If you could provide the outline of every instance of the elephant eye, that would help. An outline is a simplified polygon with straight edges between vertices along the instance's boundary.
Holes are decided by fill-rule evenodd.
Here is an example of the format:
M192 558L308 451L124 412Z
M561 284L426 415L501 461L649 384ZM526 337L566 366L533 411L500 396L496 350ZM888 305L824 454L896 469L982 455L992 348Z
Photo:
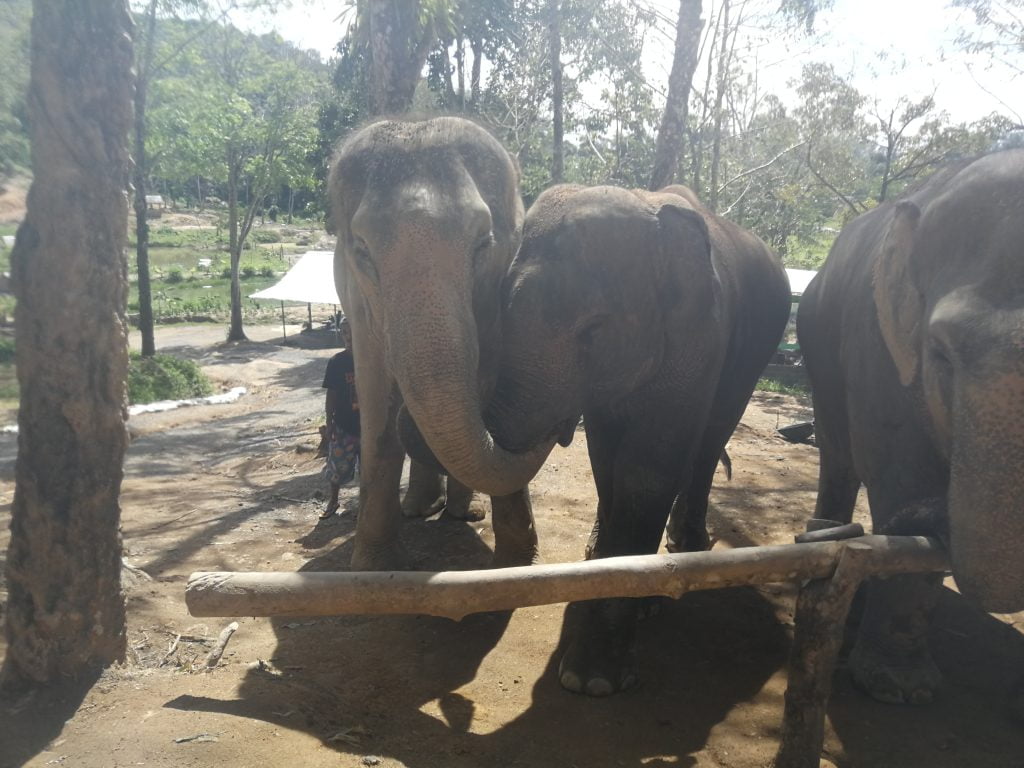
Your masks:
M609 317L607 314L600 314L589 317L577 330L576 335L581 345L585 348L589 348L594 342L596 336Z
M355 264L360 270L374 278L376 277L376 268L371 258L369 248L361 238L355 237L350 250Z
M934 342L930 345L929 352L930 360L935 367L944 374L952 372L953 365L949 355L941 344Z
M495 238L492 232L488 232L484 237L480 239L474 249L474 258L484 255L496 242Z

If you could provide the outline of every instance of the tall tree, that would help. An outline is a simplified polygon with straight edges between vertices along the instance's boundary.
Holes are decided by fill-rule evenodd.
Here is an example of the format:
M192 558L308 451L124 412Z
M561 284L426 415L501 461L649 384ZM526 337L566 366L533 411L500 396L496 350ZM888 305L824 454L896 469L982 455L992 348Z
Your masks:
M552 99L553 121L551 177L554 183L562 183L564 176L563 117L563 74L561 58L561 41L562 37L560 5L559 0L548 0L549 50L552 84Z
M125 650L125 603L120 584L121 554L118 499L127 442L125 396L127 362L125 226L129 158L127 143L132 121L132 66L131 21L126 0L35 0L32 24L29 107L34 179L12 258L16 295L16 364L20 389L19 448L6 575L10 594L5 618L8 646L3 675L5 685L14 688L76 677L122 658Z
M698 61L700 35L703 24L701 17L701 0L680 0L676 32L674 56L668 84L665 108L657 135L654 164L648 185L648 189L657 190L673 182L675 175L687 120L689 97L694 74Z
M146 198L148 173L147 148L146 144L147 130L146 116L149 87L152 78L158 75L167 61L157 62L155 58L157 47L156 33L158 12L195 11L199 6L198 0L148 0L137 20L136 31L136 83L133 102L134 110L133 143L133 180L134 192L133 205L135 217L137 282L139 305L139 324L142 356L155 355L155 339L149 259L149 235Z
M436 14L443 16L447 11L445 4L436 0L421 7L419 2L408 0L362 0L366 5L359 13L365 21L369 41L371 86L370 91L371 107L374 114L401 113L409 108L429 52L436 36Z

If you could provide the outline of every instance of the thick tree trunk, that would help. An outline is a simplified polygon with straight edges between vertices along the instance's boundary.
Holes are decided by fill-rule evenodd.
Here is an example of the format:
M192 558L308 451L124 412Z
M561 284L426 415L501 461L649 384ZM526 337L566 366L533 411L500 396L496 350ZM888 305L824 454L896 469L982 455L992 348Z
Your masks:
M688 103L693 77L698 61L700 33L703 25L701 17L701 0L680 0L673 65L670 74L666 104L657 136L654 166L649 185L650 190L657 190L673 182L675 176L688 114Z
M420 4L406 0L375 0L368 4L368 14L371 66L371 107L375 115L402 112L409 109L428 53L435 36L432 23L425 28L420 27Z
M148 250L149 232L146 211L146 192L147 160L145 150L146 127L145 122L148 81L152 67L155 44L154 40L157 0L152 0L146 12L146 27L143 58L138 68L134 100L134 210L136 222L136 252L139 305L139 327L141 335L141 351L143 356L155 355L155 337Z
M131 21L126 0L35 0L32 23L32 68L29 103L31 117L34 179L12 259L16 292L16 364L20 388L19 447L6 574L9 592L6 619L7 651L2 679L10 689L82 676L123 657L125 649L125 605L120 583L121 553L118 498L127 443L125 393L127 363L126 298L126 190L129 174L128 136L132 126L132 66Z
M553 183L561 183L564 178L563 117L563 91L561 55L561 36L559 0L549 0L549 49L551 62L552 80L553 136L553 148L551 172Z

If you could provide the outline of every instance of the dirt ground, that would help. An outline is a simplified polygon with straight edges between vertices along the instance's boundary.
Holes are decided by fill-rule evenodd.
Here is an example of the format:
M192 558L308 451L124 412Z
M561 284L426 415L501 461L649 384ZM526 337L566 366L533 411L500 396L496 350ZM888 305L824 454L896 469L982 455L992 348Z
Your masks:
M348 567L357 492L344 490L344 515L318 523L324 490L313 451L322 411L321 376L332 349L282 346L273 326L252 330L252 343L218 344L223 328L161 330L157 346L196 358L218 383L250 388L239 402L134 417L122 497L126 561L150 575L129 588L129 659L84 690L41 696L0 710L0 766L403 766L421 768L492 766L690 766L718 768L765 766L775 752L781 717L794 594L788 586L695 593L671 602L640 626L641 684L629 691L601 701L566 693L556 680L562 605L470 617L460 622L422 617L351 617L311 620L237 619L239 626L219 667L205 674L198 669L221 629L232 619L198 620L188 616L183 599L185 581L194 570L336 570ZM1007 716L1007 691L1024 668L1024 614L996 617L980 613L946 589L934 631L933 648L948 681L937 703L918 709L875 703L854 690L844 669L837 671L826 736L826 758L840 768L1024 768L1024 727ZM788 396L757 394L729 447L735 475L716 479L710 523L716 549L789 542L812 511L818 459L814 446L786 443L776 436L774 426L809 418L809 406ZM582 430L569 448L557 450L531 487L544 561L580 560L596 506ZM424 570L485 567L492 542L489 522L467 524L443 518L405 523L401 535ZM0 434L0 552L5 551L17 439Z

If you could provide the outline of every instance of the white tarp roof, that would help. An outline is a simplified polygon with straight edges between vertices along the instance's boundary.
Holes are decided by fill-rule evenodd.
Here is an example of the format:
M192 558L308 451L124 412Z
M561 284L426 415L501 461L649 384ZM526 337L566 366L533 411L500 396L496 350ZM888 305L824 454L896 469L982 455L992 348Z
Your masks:
M308 251L288 271L278 283L266 289L250 294L250 298L311 303L340 305L334 282L333 260L334 254L330 251Z
M810 270L793 269L787 268L786 271L789 281L792 295L802 295L810 282L816 274L816 271Z

